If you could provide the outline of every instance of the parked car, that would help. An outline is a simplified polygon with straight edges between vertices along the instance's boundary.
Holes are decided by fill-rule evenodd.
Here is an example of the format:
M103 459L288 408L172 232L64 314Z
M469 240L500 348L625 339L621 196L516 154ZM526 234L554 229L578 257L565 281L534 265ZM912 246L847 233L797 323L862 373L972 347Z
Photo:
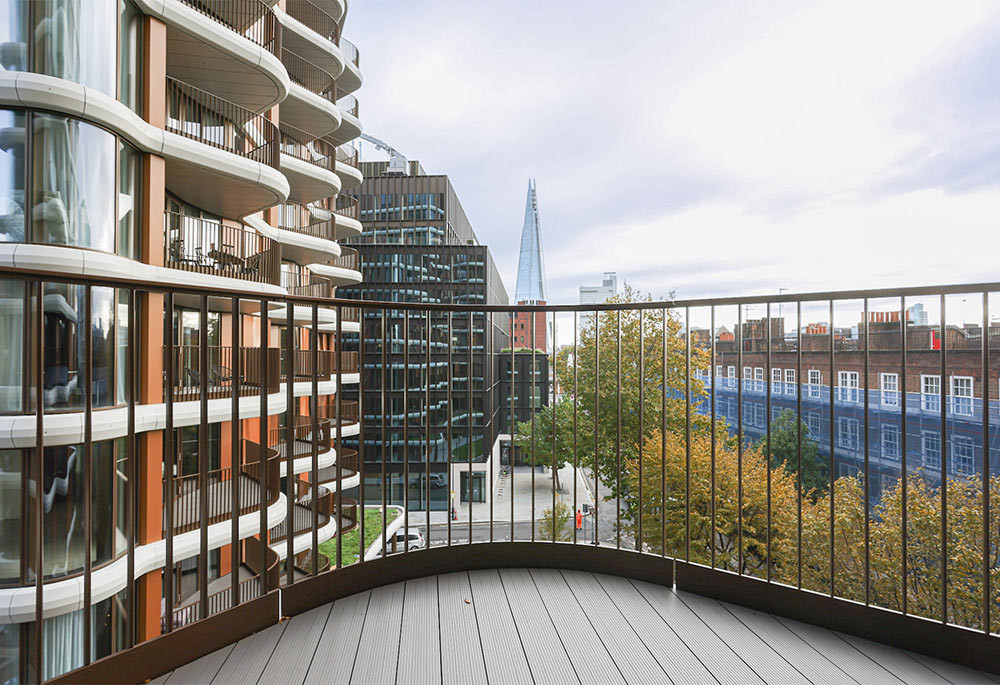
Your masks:
M412 528L397 530L393 537L386 541L386 547L389 553L392 553L393 547L393 542L395 542L396 551L421 549L425 547L425 541L419 528ZM381 549L379 549L375 555L376 557L381 556Z

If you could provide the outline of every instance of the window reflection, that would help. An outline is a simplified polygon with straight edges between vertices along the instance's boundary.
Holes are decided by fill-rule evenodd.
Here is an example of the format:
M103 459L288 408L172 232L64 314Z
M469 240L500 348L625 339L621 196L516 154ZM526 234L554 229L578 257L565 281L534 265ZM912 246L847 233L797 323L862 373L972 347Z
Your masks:
M34 118L33 139L33 218L36 241L54 244L74 245L110 252L115 250L114 193L108 191L115 183L115 137L107 131L80 121L57 116L37 114Z
M117 26L117 0L34 0L33 60L35 72L68 80L95 89L112 97L116 97L117 48L115 40L100 39L108 34L108 28Z
M23 357L23 334L25 329L24 312L24 282L13 280L0 280L0 412L16 412L22 409Z
M25 238L25 205L24 158L26 137L25 132L25 113L6 110L0 110L0 242L23 242ZM0 56L5 46L0 45Z

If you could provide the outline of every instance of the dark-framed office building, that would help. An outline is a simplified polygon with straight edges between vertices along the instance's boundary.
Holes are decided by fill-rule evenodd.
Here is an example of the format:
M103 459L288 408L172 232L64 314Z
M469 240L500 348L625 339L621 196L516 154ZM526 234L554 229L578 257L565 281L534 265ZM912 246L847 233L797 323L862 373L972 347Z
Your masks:
M482 501L489 496L490 471L498 469L499 459L493 459L497 435L501 432L499 383L493 359L508 343L510 326L508 314L466 316L460 312L408 316L403 308L368 313L363 324L363 426L366 498L377 497L381 487L383 451L388 465L386 479L392 501L414 511L444 511L466 498ZM405 174L391 174L388 162L366 162L361 165L369 176L357 192L363 233L350 240L360 252L364 283L341 289L340 294L348 298L394 302L486 305L508 303L508 296L488 247L480 244L447 175L427 175L418 162L407 162Z

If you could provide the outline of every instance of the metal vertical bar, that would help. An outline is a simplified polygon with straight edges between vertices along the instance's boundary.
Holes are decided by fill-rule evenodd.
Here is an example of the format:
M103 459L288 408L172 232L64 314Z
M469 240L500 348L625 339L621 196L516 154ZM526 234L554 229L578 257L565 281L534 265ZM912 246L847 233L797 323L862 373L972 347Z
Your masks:
M869 375L870 315L868 298L864 298L863 306L864 338L863 367L864 417L863 427L864 433L864 518L864 582L865 602L866 606L871 603L870 570L870 440L869 432L870 394Z
M557 424L556 417L556 388L558 384L557 370L556 313L552 311L552 359L549 370L549 374L551 379L548 390L550 394L550 398L552 413L551 423L552 451L552 499L553 543L557 539L556 530L556 485L557 478L556 437Z
M404 554L408 554L409 516L409 407L408 401L409 371L409 309L403 309L403 336L404 340L403 351L403 367L402 371L403 385L403 490L404 515Z
M165 541L165 564L164 569L165 599L166 633L172 632L173 626L174 591L174 563L173 559L174 521L174 480L175 458L174 403L175 371L174 367L175 353L175 341L173 324L174 310L174 292L168 291L165 295L165 326L167 330L165 337L166 341L165 368L165 417L163 470L165 479L164 498L164 506L166 510L164 535Z
M940 534L941 553L940 557L941 569L941 622L947 624L948 582L947 507L947 476L948 454L947 425L947 403L948 391L946 357L947 359L946 324L946 295L940 294L941 315L940 320L940 372L941 380L940 384L941 436L941 511Z
M622 463L621 440L621 398L622 394L621 381L621 310L616 308L616 529L616 548L621 549L621 471Z
M207 617L209 612L208 597L208 522L209 518L208 487L208 469L209 465L208 444L208 390L210 386L208 332L208 295L200 295L199 300L200 309L199 316L199 373L200 385L199 394L200 414L198 440L199 533L200 537L198 570L199 582L199 616L203 619Z
M468 541L470 545L473 541L472 520L472 435L472 379L473 357L474 323L474 317L470 310L469 367L468 381L469 401L469 422L468 426L469 432L468 455L467 499L469 506L468 535ZM485 443L485 414L483 420L483 439Z
M983 503L983 545L982 550L983 584L982 610L983 616L983 633L990 635L991 583L991 567L990 558L991 548L990 525L990 458L989 421L990 417L989 400L989 341L990 337L989 316L989 293L984 290L982 302L983 311L982 318L982 408L981 412L982 422L982 481Z
M535 358L536 336L536 310L532 309L530 317L531 371L530 369L528 391L530 395L530 403L531 441L530 445L531 453L531 541L535 541L537 524L535 495L536 475L536 468L535 445L536 440L535 401L535 394L537 386L536 379L536 363Z
M716 383L713 383L711 393L711 444L710 467L710 528L709 532L710 540L710 564L713 569L716 565L716 544L715 540L716 520L716 459L717 443L716 410L717 398ZM716 350L716 341L717 335L715 323L715 307L713 304L710 309L711 349L711 366L715 374ZM690 510L687 515L690 517Z
M902 400L901 409L901 446L902 450L901 463L901 611L904 616L908 613L908 553L907 549L908 537L908 524L907 501L908 497L907 456L907 345L907 314L905 304L905 296L900 296L900 311L901 334L900 340L901 352L901 369L900 388Z
M126 466L127 488L126 507L127 571L127 599L126 603L127 633L126 646L131 647L136 643L137 633L134 618L137 604L135 594L135 555L138 507L137 502L139 490L136 481L138 476L136 434L136 380L138 376L137 360L138 356L137 329L137 294L134 288L129 290L128 308L127 373L127 397L128 405L126 451Z
M285 450L285 489L286 503L285 572L287 585L292 585L294 581L294 539L296 530L295 519L296 479L294 464L295 452L295 433L297 418L297 409L294 389L296 373L295 362L295 338L297 334L294 317L295 303L286 299L286 318L285 355L287 359L286 368L286 416L284 436Z
M335 433L336 451L339 456L343 451L343 381L343 307L339 303L336 307L335 340L335 351L334 355L336 382L335 409L336 426ZM335 508L336 532L335 554L336 558L336 568L343 568L343 461L338 458L336 464ZM364 417L359 414L359 420Z
M467 418L467 447L468 469L467 495L469 502L470 515L469 522L469 543L472 543L472 513L471 490L471 472L473 437L472 423L473 411L473 396L472 385L473 363L474 320L473 312L469 310L468 346L467 373L466 380L468 405Z
M311 384L309 404L311 443L310 464L311 516L311 539L310 544L312 564L311 575L316 575L319 564L319 542L318 538L319 518L319 422L318 418L319 406L318 400L319 354L318 305L314 302L311 306L310 351ZM338 450L335 457L339 461L343 460L343 450ZM362 374L363 372L363 348L359 355ZM359 493L364 491L363 477L360 483Z
M578 531L576 523L576 517L579 510L578 497L578 444L577 440L578 412L578 312L574 309L573 316L573 328L574 332L573 339L573 467L573 544L578 543Z
M366 389L365 376L365 355L367 347L367 340L365 330L367 311L363 306L358 306L359 327L358 364L358 401L359 423L357 465L357 471L359 479L358 492L358 501L356 512L359 528L359 539L358 563L364 562L366 545L365 522L365 476L365 447L366 443L365 426Z
M742 481L743 447L743 392L746 381L746 374L743 368L743 331L742 327L743 305L737 306L738 319L735 339L737 346L737 368L740 375L738 386L737 429L737 507L736 520L738 544L737 565L737 573L742 575L744 562L743 527L743 485Z
M391 411L391 404L387 407L386 396L387 383L388 342L388 311L384 306L381 310L381 330L382 334L381 363L380 417L381 427L381 492L382 496L381 519L381 536L382 558L386 558L387 550L387 505L391 498L387 493L387 471L386 467L387 455L387 450L391 450L391 445L387 440L387 421ZM388 377L391 381L391 372Z
M453 313L450 309L447 313L447 400L448 414L446 424L446 437L448 466L447 475L449 498L453 498L456 489L452 481L452 472L451 465L453 450L452 422L454 418L453 405ZM452 546L452 515L450 510L447 517L447 545ZM450 507L457 507L456 503L450 501Z
M259 519L260 541L261 595L270 590L267 570L269 533L268 524L269 482L269 432L268 428L269 416L269 397L268 392L270 388L269 365L269 329L268 300L260 299L260 316L261 324L259 337L260 351L260 364L259 455L260 460L259 475L259 490L260 496Z
M600 385L600 344L599 340L600 330L600 311L594 311L595 327L595 376L594 381L595 401L594 424L595 422L594 439L594 506L593 510L594 520L594 534L593 543L596 547L599 543L599 514L598 503L600 499L599 482L599 431L600 397L599 391Z
M690 311L686 306L685 311L685 524L685 546L684 557L686 561L690 561L690 497L691 443L691 401L690 366L691 350ZM663 310L663 362L661 420L661 537L662 555L666 553L666 419L668 369L667 360L667 335L668 331L667 310Z
M424 385L425 447L425 471L424 475L425 505L427 533L427 549L430 549L431 523L431 515L430 504L431 490L430 483L431 461L430 433L431 411L430 396L431 374L431 312L427 309L425 324L425 359L426 373ZM471 501L470 503L470 542L471 540ZM470 450L470 476L471 474L471 448Z
M35 652L34 657L35 674L38 682L45 680L43 651L44 647L44 600L43 596L44 576L43 530L44 526L44 475L45 471L44 446L44 376L45 356L44 314L44 284L40 279L37 283L36 298L35 338L37 342L34 397L35 405L35 457L33 466L35 487L34 511L35 521L35 593L34 630L33 639Z
M638 471L639 480L638 493L638 520L636 544L636 551L643 551L643 464L644 456L643 452L644 444L644 396L645 376L644 331L644 309L639 309L638 321L639 327L639 372L638 376L639 384L639 404Z
M797 506L797 561L796 565L797 575L796 588L802 588L802 542L803 520L802 492L803 482L802 471L803 467L802 460L802 392L804 385L802 378L802 335L801 300L797 300L796 305L796 378L797 382L796 395L796 457L797 461L796 476Z
M770 583L772 574L771 549L772 503L772 463L771 438L773 377L771 351L772 337L771 303L769 301L766 305L766 320L764 328L764 334L766 349L766 362L765 383L766 393L765 410L766 432L765 440L767 469L766 474L766 494L767 498L766 507L766 579Z
M514 469L515 437L517 423L516 419L514 398L517 391L517 383L515 361L514 329L516 313L512 314L510 360L510 421L511 437L508 455L510 484L510 504L511 508L510 529L510 539L512 543L515 539Z
M232 505L232 511L230 535L231 545L231 568L230 577L231 606L235 607L241 602L239 572L241 564L241 556L239 530L239 521L242 504L240 493L240 487L242 479L242 428L239 409L240 396L242 389L243 370L240 301L239 297L233 297L231 301L232 317L231 327L232 369L232 392L231 396L232 434L230 488L230 497Z
M494 313L489 311L487 325L488 335L486 342L488 346L488 351L486 355L486 365L485 369L489 374L489 390L488 394L490 427L488 432L489 438L488 451L491 455L494 439L494 422L496 414L494 403L496 392L495 358L496 331L494 324ZM489 504L489 541L494 543L494 510L493 493L495 489L494 477L495 471L491 466L488 470L489 476L489 488L486 494ZM490 463L489 453L486 464ZM471 501L470 503L470 521L471 517ZM470 533L470 544L472 538Z
M89 665L91 661L92 611L92 588L93 500L93 449L92 442L93 396L94 387L93 380L93 286L84 285L84 359L81 364L84 374L84 476L83 480L84 520L84 547L83 600L83 665Z
M834 544L835 498L834 487L835 443L834 439L835 431L835 413L834 382L836 378L835 367L834 300L830 299L829 304L829 338L830 378L829 385L830 451L828 468L829 484L829 557L830 579L829 593L833 597L835 593L834 570L835 553Z

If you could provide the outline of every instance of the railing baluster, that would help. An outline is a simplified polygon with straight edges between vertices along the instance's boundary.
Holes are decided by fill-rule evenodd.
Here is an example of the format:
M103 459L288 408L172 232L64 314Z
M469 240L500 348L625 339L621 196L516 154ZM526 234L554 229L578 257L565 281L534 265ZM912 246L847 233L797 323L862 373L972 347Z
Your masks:
M835 358L835 332L834 317L835 309L834 300L830 299L829 304L829 373L830 377L829 384L830 452L828 465L829 497L829 526L828 530L829 564L829 596L835 596L834 562L835 558L835 494L834 490L835 476L835 407L834 384L836 379Z
M639 348L639 403L638 412L639 424L638 447L638 497L639 503L637 509L638 532L635 543L636 551L643 551L643 507L644 503L643 492L644 431L645 397L644 391L645 387L645 363L644 340L644 309L639 309L638 318L639 334L638 338Z
M409 401L408 387L409 383L409 310L405 308L401 310L403 315L403 366L402 370L403 384L403 477L404 526L404 554L408 554L409 515Z
M743 366L743 314L744 306L737 306L737 325L735 337L737 348L737 372L740 376L738 384L737 429L737 504L735 521L737 529L738 548L737 555L737 573L743 576L744 566L743 513L743 453L744 449L743 432L744 427L743 394L747 382L746 377L746 372Z
M796 305L796 378L797 382L796 393L796 465L797 521L796 552L797 556L796 568L797 572L796 588L802 589L802 545L803 523L803 479L802 472L803 468L802 457L803 436L801 427L802 423L802 391L804 384L802 380L802 339L801 300L797 300Z
M199 393L200 415L198 434L198 473L199 533L199 551L198 570L201 617L205 619L208 615L208 521L209 517L208 468L209 464L208 443L208 390L212 383L209 364L208 329L208 295L201 295L199 299L200 310L199 315L199 375L201 388Z
M595 426L594 435L594 533L593 543L596 547L599 543L599 514L598 503L600 499L599 480L599 427L600 401L600 319L599 312L594 310L595 330L595 377L594 381L595 403L594 422Z
M691 536L690 523L691 491L691 385L690 381L691 369L690 364L691 350L690 308L685 307L685 467L685 543L684 560L690 563L690 540ZM661 416L661 554L666 557L666 417L668 368L667 343L668 324L667 317L668 310L663 309L663 362ZM714 369L710 368L710 373L714 373Z
M710 469L710 568L716 568L716 544L715 540L716 522L716 475L717 425L716 421L717 401L716 387L717 383L713 383L711 391L711 440ZM710 311L711 368L715 370L716 352L716 341L717 335L715 321L715 306L712 305ZM689 510L687 514L689 518L691 514Z
M270 496L270 487L269 478L270 474L269 451L269 339L270 335L268 301L262 298L260 302L260 389L259 399L260 403L259 434L259 462L258 487L260 496L259 507L259 532L261 561L262 595L271 590L268 569L268 538L269 534L268 517L268 507Z
M901 465L901 613L905 616L908 612L908 484L906 444L907 426L907 326L906 296L901 296L899 309L901 325L900 347L901 351L901 392L903 399L901 410L902 455Z
M386 467L387 455L387 450L391 450L391 443L387 442L387 421L391 411L391 406L387 406L386 402L388 353L387 324L388 310L382 306L381 313L381 331L382 337L381 364L380 416L382 445L381 452L381 490L382 496L381 527L382 533L381 538L382 558L386 558L387 550L387 502L392 500L387 494L387 471ZM451 371L449 371L449 392L451 384ZM390 372L389 379L393 376ZM361 362L363 367L363 356Z
M358 502L355 512L359 527L359 543L358 564L364 562L365 548L365 458L366 390L364 357L367 346L367 339L365 335L366 309L360 306L359 311L359 343L357 355L358 359L357 371L359 376L358 387L358 416L359 426L357 464L358 484Z
M769 583L772 579L771 538L772 514L772 461L771 438L773 377L771 353L772 339L771 303L767 302L765 310L765 317L764 336L766 348L765 373L766 406L765 411L766 430L765 443L765 459L767 464L766 477L766 532L765 536L766 548L766 579Z
M295 382L295 353L296 349L295 338L296 333L294 312L295 308L294 301L286 300L286 330L284 352L287 359L286 374L285 450L286 538L286 554L285 561L286 585L294 584L294 540L296 528L295 521L296 479L294 467L297 411L294 388Z
M510 443L508 453L510 488L510 541L514 543L515 537L514 467L515 441L517 426L514 397L518 391L515 362L515 337L514 333L516 324L517 313L513 311L511 320L510 375Z
M948 620L947 604L948 600L948 573L947 508L948 504L947 491L948 442L947 437L947 399L948 395L947 358L947 339L946 295L940 294L940 385L941 449L940 526L940 562L941 566L940 585L940 619L942 624L947 624Z
M424 486L426 525L427 534L426 549L430 549L430 542L432 533L430 500L431 496L431 452L430 435L431 413L430 391L431 381L431 313L428 308L425 318L425 333L424 337L425 351L424 404L425 452ZM470 478L471 476L471 449L470 451ZM470 524L470 542L471 540L471 522Z
M473 405L472 376L473 372L473 351L475 336L475 317L470 309L469 316L469 325L467 341L468 345L468 354L466 376L467 402L467 453L468 463L467 496L469 507L468 543L472 543L472 501L471 497L472 475L473 429L472 427ZM428 525L428 539L429 537L430 529Z
M343 307L339 303L336 307L336 323L335 352L334 356L336 381L335 412L336 419L335 440L337 456L336 469L337 478L335 492L336 550L336 568L343 568L343 463L339 457L343 449L343 423L344 419L343 404L343 362L342 357L343 343ZM364 416L359 408L359 417Z
M231 547L230 555L231 561L231 587L232 598L230 605L234 607L241 603L239 573L242 563L239 529L239 521L242 510L242 500L240 492L242 477L242 423L240 415L240 400L243 382L241 314L239 297L232 297L231 302L232 317L231 326L231 344L233 350L231 364L232 385L231 392L232 435L231 448L230 498L232 510L230 535Z
M990 557L992 545L990 531L990 433L989 429L990 415L989 343L990 338L989 301L989 291L984 291L982 295L982 394L981 425L982 431L982 487L983 515L982 532L983 536L982 547L983 585L982 610L983 632L989 636L991 621L991 561Z
M578 357L578 312L573 310L573 327L574 331L573 338L573 467L573 543L578 544L578 529L576 523L576 516L579 511L578 494L578 486L579 476L577 431L578 427L578 368L579 364ZM513 385L511 392L513 397Z
M35 363L35 445L33 466L35 489L35 573L34 650L35 679L40 682L45 679L43 652L44 646L44 549L44 484L45 480L44 435L44 373L45 361L44 310L44 282L40 280L36 282L35 313L35 340L37 345Z
M127 588L125 613L127 622L126 647L133 647L138 638L135 619L137 603L136 598L135 553L139 504L138 498L139 492L136 482L138 475L137 463L138 459L136 440L136 415L138 366L136 362L138 355L138 342L137 291L132 287L129 291L127 317L128 327L127 348L127 396L128 406L126 448L126 492Z
M867 606L871 603L870 545L870 438L869 429L870 397L869 372L870 320L869 301L866 297L863 302L864 349L863 356L864 419L863 423L864 437L864 494L863 498L864 504L864 601Z
M557 479L556 440L557 423L556 418L556 388L558 383L557 372L558 368L557 359L556 328L556 315L553 311L551 328L552 338L552 357L549 366L549 381L547 391L550 395L550 400L552 412L551 421L551 443L552 469L551 473L552 479L551 483L552 497L552 543L557 541L557 518L556 483Z
M616 343L616 453L616 524L615 528L616 544L616 549L621 549L621 478L622 462L621 439L621 421L622 409L621 405L622 391L621 362L621 310L616 310L616 327L615 331Z

